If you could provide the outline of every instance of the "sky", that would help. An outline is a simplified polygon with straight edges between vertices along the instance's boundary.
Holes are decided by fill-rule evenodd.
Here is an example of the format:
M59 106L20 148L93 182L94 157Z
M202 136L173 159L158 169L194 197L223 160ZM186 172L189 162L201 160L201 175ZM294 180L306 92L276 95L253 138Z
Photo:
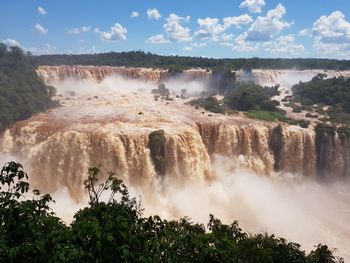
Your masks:
M350 0L179 0L73 0L2 0L0 11L0 41L10 46L16 45L35 54L73 54L139 50L164 55L198 56L219 58L262 57L315 57L345 59L350 59Z

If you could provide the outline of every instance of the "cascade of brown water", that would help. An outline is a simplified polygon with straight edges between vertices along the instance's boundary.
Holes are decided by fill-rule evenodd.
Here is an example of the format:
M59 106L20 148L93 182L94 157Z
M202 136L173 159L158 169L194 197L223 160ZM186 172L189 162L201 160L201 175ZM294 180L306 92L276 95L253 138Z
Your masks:
M145 81L158 82L166 80L173 75L168 70L160 69L146 68L124 67L98 66L38 66L37 73L48 85L56 82L65 80L70 78L81 81L82 80L87 81L100 82L107 77L115 76L119 76L131 79L136 79ZM189 69L183 71L180 75L185 81L200 80L208 79L211 73L203 69Z

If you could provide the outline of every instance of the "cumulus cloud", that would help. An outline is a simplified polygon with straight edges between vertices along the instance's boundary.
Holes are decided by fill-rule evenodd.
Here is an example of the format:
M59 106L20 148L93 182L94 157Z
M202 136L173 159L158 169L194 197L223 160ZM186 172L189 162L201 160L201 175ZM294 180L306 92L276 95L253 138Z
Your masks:
M241 3L239 7L242 8L248 8L248 10L252 13L261 13L262 11L262 7L265 6L265 1L263 0L245 0L245 1Z
M57 51L56 47L53 46L48 43L41 47L36 47L22 48L25 50L30 52L35 55L45 55L57 53Z
M145 42L149 43L158 44L162 44L172 42L182 42L191 41L192 39L189 28L182 25L181 24L181 23L190 21L190 16L182 17L172 13L166 18L166 22L163 26L164 32L166 33L162 34L159 34L151 37Z
M241 52L251 52L259 50L259 46L258 45L254 45L254 46L250 43L249 43L245 40L245 36L246 35L242 34L238 36L237 36L234 41L235 42L232 46L232 50L234 51Z
M39 6L37 9L38 13L42 15L46 15L47 14L46 10L42 7Z
M230 34L223 33L221 37L224 42L229 41L230 41L234 38L234 34L230 33Z
M134 18L139 16L139 12L135 11L132 11L130 15L131 18Z
M109 29L111 30L106 32L102 31L101 31L97 28L96 27L94 31L99 34L102 40L109 41L124 40L128 39L126 37L127 29L120 24L118 23L114 23L116 24Z
M9 47L19 47L25 51L26 52L30 52L35 55L53 54L54 53L57 51L56 47L54 47L47 43L42 47L23 47L18 41L14 39L9 38L2 41Z
M263 17L259 16L251 25L247 32L245 32L245 39L249 41L268 41L272 40L273 36L279 33L284 29L290 27L292 23L287 22L283 20L283 17L286 13L286 9L282 4L278 4L276 8L268 11L267 15Z
M194 47L198 48L200 47L204 47L208 44L204 42L200 43L194 42L196 43L191 43L191 46Z
M8 39L3 40L4 45L5 44L9 47L15 47L13 46L21 47L19 43L19 42L14 39L12 39L8 38Z
M168 38L172 41L177 42L177 41L181 42L186 41L191 41L190 30L188 27L185 27L180 24L182 21L187 22L191 19L190 18L189 16L185 17L182 17L175 14L170 14L168 18L165 20L167 21L163 26L164 30L167 34Z
M247 14L243 14L245 15L230 17L225 17L223 20L225 29L226 29L232 26L240 27L242 25L247 25L254 21L253 20L252 17Z
M220 23L220 20L217 18L212 18L208 17L203 19L199 18L197 22L199 26L198 30L194 33L194 36L199 39L209 39L212 41L218 41L223 37L225 37L224 32L233 26L238 27L250 24L253 20L249 15L245 14L244 15L232 17L227 17L223 18L223 23Z
M83 26L79 28L72 28L67 31L70 34L79 34L85 32L87 32L91 30L91 26Z
M147 39L146 43L157 44L163 44L168 43L171 41L167 39L166 39L164 35L162 34L157 34L159 35L151 36L151 37Z
M158 10L154 8L152 9L148 9L147 11L147 15L149 19L152 19L157 20L161 18L162 17Z
M302 52L306 50L305 49L303 45L295 43L295 38L294 36L290 34L291 35L281 36L276 39L276 40L269 42L263 44L265 50L271 53L278 53L289 56L293 56Z
M342 56L346 54L349 58L350 54L350 23L345 19L345 15L340 11L336 11L327 16L321 16L313 25L311 32L314 37L314 49L318 52L325 55L331 55Z
M45 28L38 23L34 26L34 28L38 33L45 34L48 32L48 29Z
M199 28L194 34L196 38L203 39L209 39L213 41L217 41L220 39L220 35L225 31L225 27L221 24L219 23L219 19L217 18L210 18L208 17L204 19L198 19L197 22L199 24Z
M300 36L310 36L311 30L306 28L307 29L300 30L298 34Z

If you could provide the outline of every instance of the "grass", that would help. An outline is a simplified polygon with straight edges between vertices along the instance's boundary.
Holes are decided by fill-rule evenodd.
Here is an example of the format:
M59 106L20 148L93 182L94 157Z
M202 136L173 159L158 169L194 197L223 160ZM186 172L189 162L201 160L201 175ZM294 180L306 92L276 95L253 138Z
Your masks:
M244 113L246 116L250 118L263 120L272 122L277 120L286 122L288 118L285 117L283 113L279 112L261 111L249 111Z

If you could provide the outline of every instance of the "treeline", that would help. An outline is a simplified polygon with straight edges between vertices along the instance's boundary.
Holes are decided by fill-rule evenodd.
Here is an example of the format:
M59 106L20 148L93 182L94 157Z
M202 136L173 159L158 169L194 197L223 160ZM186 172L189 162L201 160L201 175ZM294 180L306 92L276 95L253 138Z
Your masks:
M344 262L342 258L336 258L327 246L319 244L314 250L307 254L299 245L273 235L263 234L250 234L243 231L236 221L229 225L224 224L211 214L206 228L203 224L192 223L187 217L176 221L169 221L162 219L158 216L142 217L142 209L136 200L130 197L127 187L110 173L106 181L100 184L100 168L90 168L87 179L84 184L90 198L89 206L77 212L74 217L74 221L68 226L50 210L49 206L52 199L49 195L41 195L38 190L33 190L34 198L28 198L29 185L27 181L28 177L20 164L11 161L2 168L0 175L0 262L237 262L248 263L265 262L288 263L321 263ZM99 197L107 190L110 194L108 202L102 202Z
M95 54L91 54L69 55L65 54L57 55L47 55L35 56L36 60L39 65L94 65L99 66L103 65L116 66L151 67L164 68L174 71L179 71L190 68L197 67L212 69L223 67L234 69L245 69L247 70L256 68L267 69L288 69L292 68L301 69L318 69L341 70L350 69L350 60L320 59L306 59L258 58L254 58L220 59L199 57L179 56L163 56L150 53L146 53L142 51L132 51L130 52L114 52Z
M37 113L56 105L51 99L54 93L54 89L45 85L43 81L38 77L35 70L36 68L35 62L30 54L24 54L22 50L17 47L11 47L10 49L4 44L0 43L0 132L6 128L10 124L16 121L28 118Z

